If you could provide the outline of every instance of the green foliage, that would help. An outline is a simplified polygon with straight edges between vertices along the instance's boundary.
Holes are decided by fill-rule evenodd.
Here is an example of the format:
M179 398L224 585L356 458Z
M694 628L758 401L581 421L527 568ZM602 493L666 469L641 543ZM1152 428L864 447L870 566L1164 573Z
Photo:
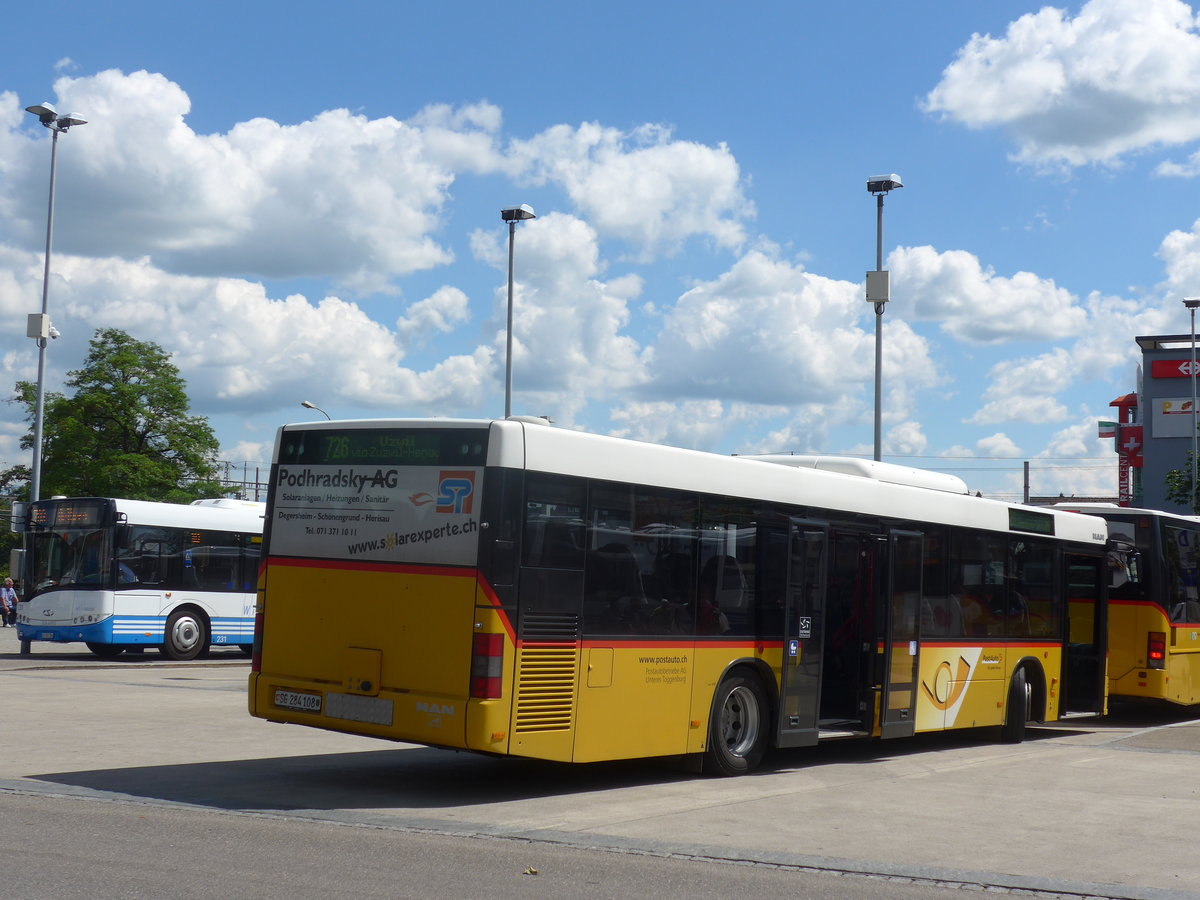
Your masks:
M168 353L155 343L138 341L119 329L99 329L89 344L89 353L82 368L68 373L69 395L46 394L43 433L42 496L101 496L180 502L223 495L216 462L219 443L204 417L188 416L189 403L184 382ZM14 400L24 405L32 424L36 399L36 384L18 382ZM29 475L29 466L15 466L0 473L0 490ZM22 440L22 447L33 450L33 429Z
M19 580L19 573L9 572L10 551L21 545L22 538L20 534L11 531L10 524L12 501L11 497L7 496L7 491L3 491L4 496L0 497L0 579L10 575Z
M1164 482L1167 489L1166 498L1170 501L1190 508L1194 515L1200 507L1200 486L1193 486L1192 479L1193 454L1188 450L1184 468L1167 471Z

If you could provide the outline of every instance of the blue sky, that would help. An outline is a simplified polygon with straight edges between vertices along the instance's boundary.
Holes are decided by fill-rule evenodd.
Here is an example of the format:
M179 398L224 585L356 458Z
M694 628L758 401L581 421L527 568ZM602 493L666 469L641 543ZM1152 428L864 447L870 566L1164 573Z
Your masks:
M94 329L116 326L174 352L198 414L208 415L232 463L265 466L276 426L312 416L298 404L307 398L337 417L502 415L507 234L499 208L528 202L539 216L518 228L513 412L550 415L558 425L725 452L872 453L874 318L861 282L875 262L875 203L864 187L868 175L899 172L906 186L886 199L884 249L893 295L884 319L884 459L956 473L987 496L1020 497L1023 461L1030 461L1033 494L1116 494L1116 458L1094 424L1135 384L1136 335L1187 332L1182 297L1200 294L1200 9L1176 0L1096 0L1053 7L1021 2L615 3L366 3L44 4L10 10L0 77L0 385L36 377L36 348L23 327L40 302L50 136L23 107L46 100L89 121L60 138L50 314L63 336L49 347L50 388L83 362ZM21 410L0 405L0 462L23 462Z

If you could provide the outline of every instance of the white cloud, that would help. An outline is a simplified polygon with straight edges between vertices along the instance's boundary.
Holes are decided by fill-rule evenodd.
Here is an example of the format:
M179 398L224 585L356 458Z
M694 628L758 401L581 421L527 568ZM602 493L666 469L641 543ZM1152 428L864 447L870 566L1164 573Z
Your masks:
M343 110L326 111L305 122L289 126L263 118L240 123L226 134L199 135L186 124L191 100L180 86L157 74L111 70L84 78L60 78L55 85L61 108L78 109L89 121L64 139L59 169L61 202L72 206L56 223L57 247L92 256L151 257L163 269L188 274L237 274L277 278L325 276L361 291L387 290L396 276L448 263L453 255L432 236L441 226L441 211L457 173L498 171L502 161L494 142L500 112L487 104L425 110L408 123L389 117L372 119ZM14 95L0 96L0 151L10 158L0 171L7 176L1 211L12 219L5 228L31 247L45 215L43 194L21 186L43 184L45 158L33 131L22 132Z
M883 451L888 455L911 456L918 456L924 454L928 446L928 440L922 429L921 423L913 421L907 421L889 429L883 439Z
M1051 396L1019 397L1004 398L986 403L964 422L972 424L989 425L1004 422L1032 424L1045 424L1063 421L1068 415L1068 409Z
M171 275L145 260L87 259L59 254L55 258L54 321L64 335L51 353L52 381L61 379L61 368L78 366L84 355L82 348L98 323L127 331L137 339L157 342L169 351L187 381L194 407L202 414L274 408L280 395L302 399L313 394L330 403L337 399L371 408L442 414L475 406L492 383L492 353L482 346L469 355L451 356L425 372L403 368L404 349L391 331L371 319L355 304L331 296L315 304L298 295L270 299L261 285L235 279ZM33 356L31 341L17 356L28 361ZM20 290L27 298L37 282L28 279Z
M990 267L985 269L976 256L965 251L938 252L930 246L897 248L888 258L894 275L893 303L900 313L921 321L935 321L944 332L963 342L983 344L1017 340L1053 340L1080 334L1088 317L1073 295L1053 282L1029 272L1018 272L1011 277L998 276Z
M646 125L629 133L588 122L576 128L558 124L527 141L514 141L511 153L531 184L559 183L597 231L632 243L642 259L660 252L675 253L689 237L706 236L722 248L737 248L747 239L742 222L754 214L753 205L744 197L738 163L724 143L715 148L687 141L673 140L666 128Z
M652 369L654 391L664 396L721 397L757 404L798 406L817 403L832 420L843 420L862 411L855 398L874 377L874 337L863 328L863 320L871 311L861 298L861 286L808 273L801 266L775 258L768 248L749 251L719 278L693 286L667 313L655 348ZM902 418L912 406L910 390L935 383L938 377L924 341L899 319L891 319L884 347L884 376L904 372L904 379L888 379L884 387L893 393L888 409Z
M1044 449L1031 460L1030 475L1031 493L1035 495L1063 494L1067 497L1115 497L1118 492L1118 465L1111 438L1099 439L1097 429L1097 422L1100 417L1092 414L1084 414L1079 420L1053 434ZM1067 459L1081 462L1062 463Z
M1196 220L1189 231L1173 230L1162 240L1157 255L1163 260L1167 270L1167 279L1172 290L1182 292L1190 296L1200 294L1200 220Z
M990 383L983 396L984 404L966 422L984 425L1006 422L1047 423L1061 421L1068 417L1068 410L1052 396L1067 388L1073 379L1071 355L1061 347L1034 358L1006 361L996 364L989 373Z
M1073 18L1061 9L1048 6L1013 21L1002 38L975 34L944 72L938 85L924 98L924 109L974 128L1003 126L1017 142L1016 159L1033 163L1076 165L1114 162L1124 154L1154 145L1174 146L1200 139L1200 37L1192 8L1180 0L1089 0Z
M998 432L990 436L981 439L976 442L976 448L981 456L994 457L1017 457L1021 455L1021 451L1013 441L1003 432Z
M630 321L629 303L641 293L642 281L634 275L602 281L597 234L588 223L568 214L552 213L524 224L520 230L520 262L514 283L513 346L514 413L551 414L557 421L568 422L590 401L612 399L645 380L645 361L642 347L622 331ZM474 254L499 268L508 264L503 237L495 232L477 231L471 239ZM507 281L494 294L495 354L502 367L506 340ZM526 408L518 409L518 391Z
M406 345L415 343L419 346L430 332L448 333L470 318L468 298L464 292L451 286L443 286L429 297L410 305L396 323L396 332Z
M732 424L746 421L743 415L737 415L734 409L715 399L677 402L659 401L626 403L613 410L610 417L618 426L613 433L618 436L668 445L710 450L719 445L729 432Z

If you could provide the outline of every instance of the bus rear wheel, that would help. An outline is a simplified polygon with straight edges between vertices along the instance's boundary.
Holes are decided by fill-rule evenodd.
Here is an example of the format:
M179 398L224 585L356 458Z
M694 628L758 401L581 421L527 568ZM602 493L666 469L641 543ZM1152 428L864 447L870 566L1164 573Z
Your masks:
M1001 729L1001 740L1006 743L1020 743L1024 738L1027 723L1031 717L1032 699L1032 692L1023 667L1014 673L1009 687L1005 719Z
M175 610L168 618L161 648L162 654L168 658L181 661L195 659L208 647L208 629L205 620L199 613L189 609Z
M755 675L735 671L722 680L714 696L710 722L708 744L704 760L704 770L711 774L730 776L746 774L756 768L764 755L769 735L769 717L766 693L761 682Z

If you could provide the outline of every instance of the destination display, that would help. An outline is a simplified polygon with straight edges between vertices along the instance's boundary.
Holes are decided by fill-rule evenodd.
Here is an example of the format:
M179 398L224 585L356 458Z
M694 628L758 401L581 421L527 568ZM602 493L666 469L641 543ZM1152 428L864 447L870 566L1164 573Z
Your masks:
M274 472L272 519L272 552L276 554L352 561L472 566L476 563L483 468L404 465L327 465L279 463ZM415 446L402 453L415 452Z
M104 523L109 506L107 501L99 500L69 501L54 501L33 503L31 511L31 522L34 526L56 528L98 528Z
M279 457L279 464L327 465L448 466L485 466L488 432L486 428L390 429L372 428L338 430L322 429L286 430L282 436Z

